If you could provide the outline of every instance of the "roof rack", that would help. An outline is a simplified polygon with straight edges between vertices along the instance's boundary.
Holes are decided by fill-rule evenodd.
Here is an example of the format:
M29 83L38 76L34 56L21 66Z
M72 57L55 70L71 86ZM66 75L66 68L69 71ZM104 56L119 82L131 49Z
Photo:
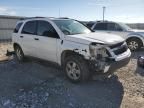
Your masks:
M96 22L110 22L106 20L102 21L104 20L99 20Z
M59 17L59 19L69 19L71 18L65 17Z
M56 17L43 17L37 16L35 17L28 17L22 18L19 20L24 20L37 18L54 18ZM67 17L58 17L60 18L56 18L58 19L71 19Z
M37 17L30 17L22 18L19 20L23 20L36 18L47 18L45 17L35 16Z

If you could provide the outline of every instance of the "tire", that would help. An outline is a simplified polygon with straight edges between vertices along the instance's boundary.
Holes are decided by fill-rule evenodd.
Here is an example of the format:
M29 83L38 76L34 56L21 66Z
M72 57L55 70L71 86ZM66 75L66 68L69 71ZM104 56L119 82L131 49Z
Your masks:
M128 39L127 42L127 44L130 50L133 51L139 50L142 46L143 45L141 40L137 38L131 38L133 39Z
M75 83L87 81L90 77L90 74L87 63L86 62L82 57L78 56L69 56L65 59L64 63L63 68L67 77L71 82Z
M23 62L24 60L24 54L20 46L17 46L14 48L15 52L16 58L19 62Z

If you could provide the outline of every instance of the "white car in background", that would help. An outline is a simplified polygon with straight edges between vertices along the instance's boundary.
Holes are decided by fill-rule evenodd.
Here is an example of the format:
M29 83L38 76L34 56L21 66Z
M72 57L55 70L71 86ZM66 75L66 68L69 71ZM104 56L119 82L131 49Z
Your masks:
M97 32L105 32L111 34L115 34L119 35L125 39L129 48L133 51L137 50L144 46L144 30L136 30L132 29L127 25L123 23L120 23L108 21L96 21L98 22L93 23L95 22L91 23L87 23L87 27L88 26L93 30Z

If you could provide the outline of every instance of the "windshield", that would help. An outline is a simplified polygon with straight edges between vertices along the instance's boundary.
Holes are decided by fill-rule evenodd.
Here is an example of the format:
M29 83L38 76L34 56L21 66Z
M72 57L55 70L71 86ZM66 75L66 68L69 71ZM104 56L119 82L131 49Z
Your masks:
M121 27L125 29L126 30L131 30L131 28L127 25L123 23L120 23Z
M63 19L65 20L53 20L55 23L59 28L65 35L69 35L82 34L86 34L91 32L91 30L90 30L85 26L77 21L68 19Z

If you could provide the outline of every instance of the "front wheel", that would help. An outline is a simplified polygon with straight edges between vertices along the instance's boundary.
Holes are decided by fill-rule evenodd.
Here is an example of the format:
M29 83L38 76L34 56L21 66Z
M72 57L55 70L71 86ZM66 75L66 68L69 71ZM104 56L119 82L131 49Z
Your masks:
M139 50L142 46L142 43L140 39L134 38L133 39L129 39L127 42L127 44L130 50L133 51Z
M19 62L23 62L24 60L24 54L22 50L19 46L17 46L14 48L15 52L16 58Z
M64 63L64 68L66 75L70 81L71 81L75 83L85 81L89 79L90 75L90 74L87 63L86 62L82 57L78 56L71 56L67 57Z

